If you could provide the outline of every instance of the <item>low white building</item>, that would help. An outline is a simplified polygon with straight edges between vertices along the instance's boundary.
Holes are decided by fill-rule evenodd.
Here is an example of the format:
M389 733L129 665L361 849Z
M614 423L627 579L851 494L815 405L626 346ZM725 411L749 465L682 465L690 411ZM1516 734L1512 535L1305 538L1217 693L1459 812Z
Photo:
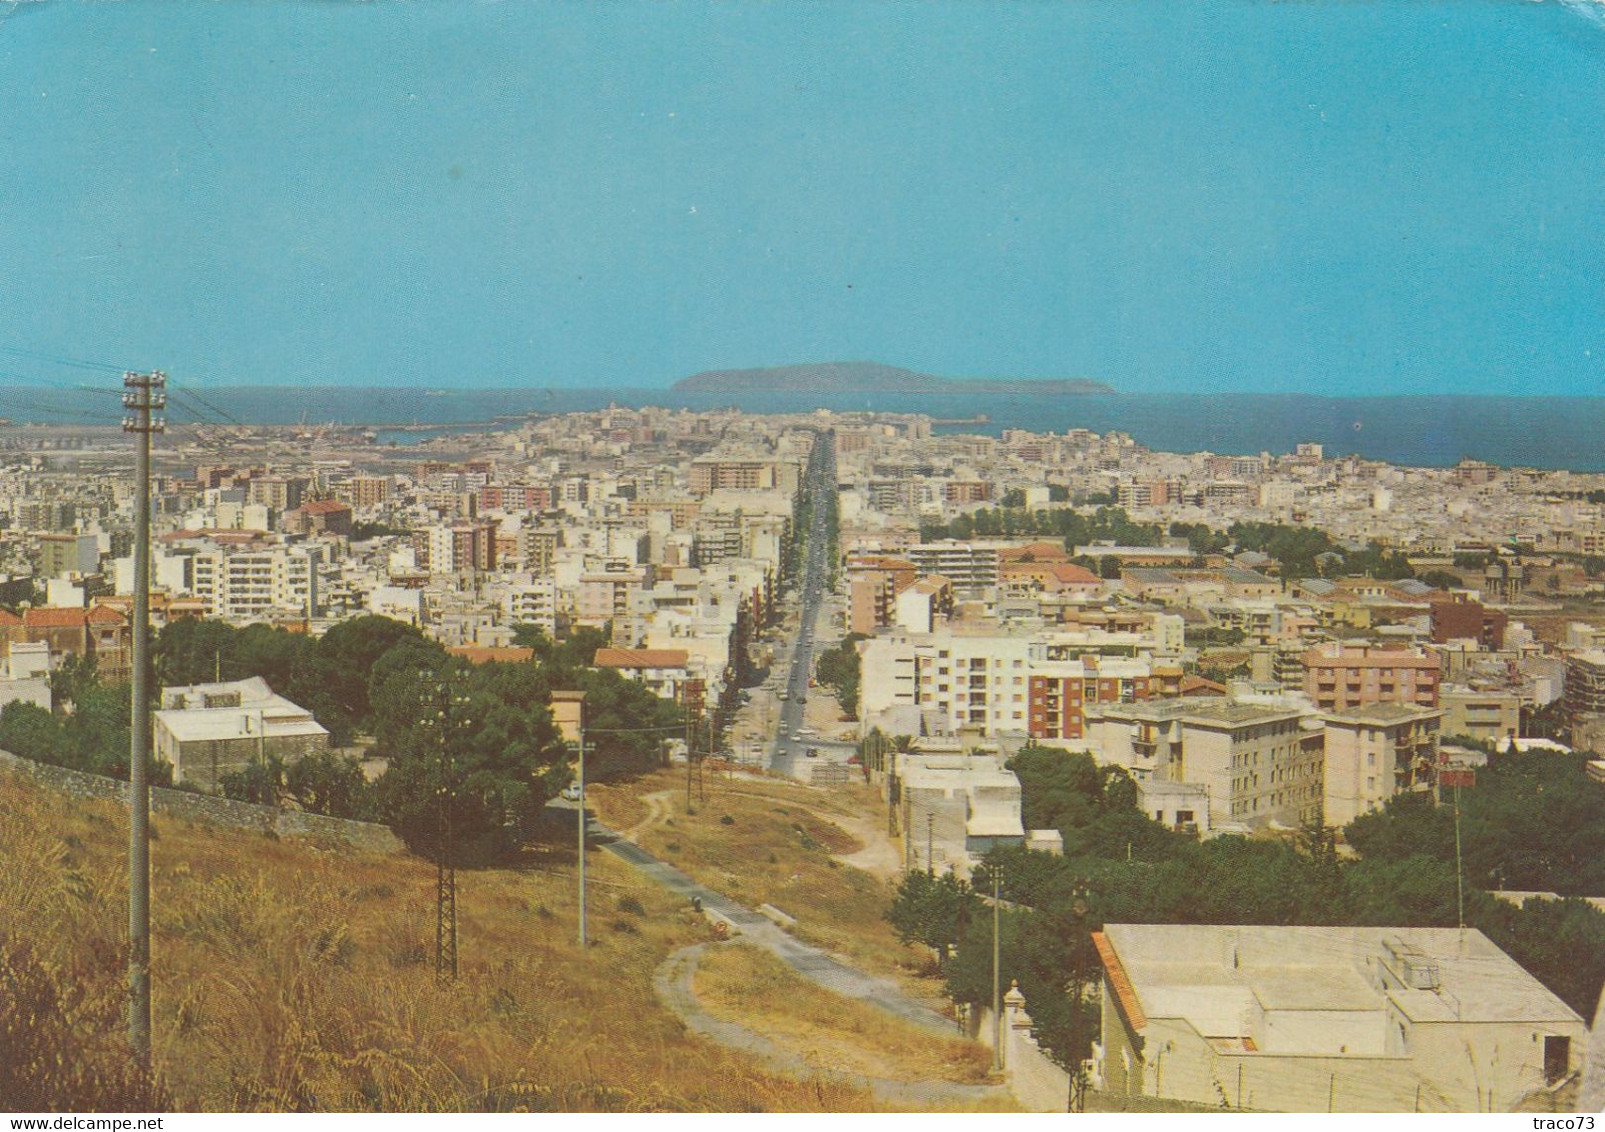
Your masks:
M1200 784L1146 778L1135 780L1137 810L1169 829L1180 832L1195 832L1201 836L1210 832L1209 795L1208 789Z
M1582 1018L1478 931L1449 928L1224 926L1110 924L1093 937L1103 968L1102 1022L1097 1071L1106 1092L1267 1111L1408 1112L1508 1112L1529 1096L1563 1081L1581 1066L1590 1036Z
M328 732L314 718L311 712L276 694L260 676L247 680L162 688L159 710L154 713L154 757L172 764L174 783L187 783L212 792L220 791L223 777L275 757L288 764L317 751L328 750Z
M904 830L905 865L910 869L927 869L941 873L949 868L966 877L976 862L994 847L1022 844L1026 838L1021 816L1021 790L1017 775L1003 767L1001 756L988 753L923 750L898 754L895 765Z

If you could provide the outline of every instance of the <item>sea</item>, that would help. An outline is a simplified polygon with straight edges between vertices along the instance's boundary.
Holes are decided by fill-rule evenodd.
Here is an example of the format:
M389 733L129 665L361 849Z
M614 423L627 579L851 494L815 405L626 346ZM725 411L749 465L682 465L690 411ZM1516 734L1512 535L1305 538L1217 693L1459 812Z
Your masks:
M778 392L744 394L684 394L668 389L586 388L447 390L390 388L215 386L190 395L181 387L171 406L171 420L253 424L361 425L373 430L379 443L409 445L447 433L512 427L528 415L545 416L617 406L707 410L730 407L757 414L807 413L811 411L917 413L933 417L938 431L1000 435L1003 430L1124 432L1152 450L1228 454L1288 453L1304 441L1322 444L1328 456L1354 455L1409 466L1450 466L1465 458L1509 466L1605 473L1605 397L1469 396L1326 397L1291 394L1229 393L1224 394L956 395ZM10 409L12 422L77 423L83 395L29 388L0 391L0 410Z

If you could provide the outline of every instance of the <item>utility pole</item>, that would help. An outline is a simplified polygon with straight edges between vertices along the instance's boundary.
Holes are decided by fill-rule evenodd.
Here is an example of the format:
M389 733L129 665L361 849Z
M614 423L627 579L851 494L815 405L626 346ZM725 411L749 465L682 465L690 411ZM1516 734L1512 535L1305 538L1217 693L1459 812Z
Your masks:
M578 789L577 836L578 922L578 940L582 950L587 944L586 905L586 834L585 763L586 745L582 718L578 731L577 756L577 772L576 776Z
M1068 990L1071 1002L1070 1035L1069 1082L1066 1112L1071 1113L1084 1112L1086 1083L1080 1051L1084 981L1082 966L1085 954L1086 931L1085 922L1090 909L1088 898L1091 890L1084 878L1076 881L1071 905L1072 977Z
M926 859L928 876L934 876L934 826L935 816L934 811L927 810L927 855Z
M993 888L992 995L993 1025L993 1073L1002 1070L1001 1039L1002 1031L1000 961L1000 890L1001 866L991 865Z
M440 981L456 980L458 972L458 939L456 900L454 817L455 800L455 768L451 747L454 730L467 723L458 711L466 702L466 697L453 693L448 683L435 681L432 673L425 673L426 683L423 695L423 722L438 745L436 766L437 844L436 973Z
M573 744L577 752L576 792L578 797L577 828L578 849L577 862L578 894L578 936L582 949L586 944L585 840L586 836L584 787L585 727L585 692L553 689L551 698L553 717L564 740Z
M123 430L136 435L135 525L132 644L130 779L129 938L128 974L129 982L128 1034L131 1051L140 1068L148 1074L151 1067L149 788L147 772L152 742L149 687L150 641L149 589L150 581L151 436L164 430L164 421L152 418L152 412L166 407L165 374L155 370L148 374L125 372L123 403L134 414L124 419Z
M1464 878L1461 849L1460 802L1460 787L1457 783L1454 788L1454 808L1457 894L1457 918L1461 953L1464 954L1465 937L1464 890Z

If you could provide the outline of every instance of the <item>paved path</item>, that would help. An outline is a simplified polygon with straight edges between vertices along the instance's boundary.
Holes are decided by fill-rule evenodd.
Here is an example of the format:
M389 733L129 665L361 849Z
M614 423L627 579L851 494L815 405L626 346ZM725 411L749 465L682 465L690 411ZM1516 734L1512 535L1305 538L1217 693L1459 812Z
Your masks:
M798 941L763 916L694 881L689 876L593 821L590 826L600 847L688 901L699 900L704 912L727 921L753 944L771 952L793 970L818 985L844 997L866 1001L914 1025L951 1036L957 1031L955 1022L907 996L892 979L876 977L842 963L817 948Z
M654 974L654 989L659 999L685 1023L688 1029L718 1043L756 1057L774 1071L799 1079L814 1077L867 1090L884 1103L909 1106L936 1106L955 1102L968 1103L1009 1095L1001 1085L970 1085L939 1081L910 1082L811 1066L804 1058L762 1035L736 1023L714 1017L704 1009L694 994L693 982L701 956L709 945L698 944L673 952Z

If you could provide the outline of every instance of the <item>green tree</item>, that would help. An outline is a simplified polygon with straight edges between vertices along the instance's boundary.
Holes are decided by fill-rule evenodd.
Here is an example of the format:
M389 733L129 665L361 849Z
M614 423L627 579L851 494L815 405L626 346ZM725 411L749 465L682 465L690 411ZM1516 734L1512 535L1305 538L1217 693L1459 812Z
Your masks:
M1586 1019L1598 1004L1605 979L1605 913L1580 899L1571 898L1555 901L1529 897L1519 910L1501 901L1478 901L1472 920L1495 943Z
M234 679L239 677L235 657L237 631L225 622L196 618L181 618L167 623L156 636L152 650L157 681L164 686L180 686L212 682L217 679Z
M318 751L289 764L285 771L284 786L304 810L334 817L359 818L368 816L372 809L371 790L358 761L352 757L343 757L328 751Z
M449 787L454 800L451 813L459 863L481 863L503 856L528 836L542 807L568 782L568 754L552 721L541 676L529 665L488 664L477 668L460 667L447 671L398 669L383 682L376 695L376 738L391 762L375 791L375 809L412 848L433 858L440 850L440 791Z
M964 939L979 907L979 902L967 881L957 878L951 870L939 876L920 871L905 872L885 917L904 944L919 943L932 948L940 971L946 964L950 951Z
M861 660L855 644L865 638L860 634L851 634L833 648L822 652L816 663L816 674L820 683L831 688L842 708L848 715L856 717L859 697Z
M95 682L86 686L79 692L73 713L64 719L63 732L71 766L93 773L127 779L131 740L131 704L130 687L126 684L105 685Z
M1446 591L1464 586L1464 580L1458 575L1449 571L1439 569L1427 571L1421 575L1419 580L1433 588Z
M61 725L50 711L34 704L18 700L6 704L0 711L0 748L24 758L47 764L60 765L66 756L66 744Z
M98 682L97 661L93 653L67 655L50 674L49 681L53 702L58 710L77 703L81 695Z
M285 768L278 756L270 756L265 760L248 763L238 771L223 775L220 784L223 795L230 799L262 805L278 806L281 802L284 792Z
M423 635L413 626L382 616L368 615L341 622L330 628L317 643L318 652L325 663L322 671L331 700L359 727L368 726L372 715L369 675L378 659L401 641L423 641Z

